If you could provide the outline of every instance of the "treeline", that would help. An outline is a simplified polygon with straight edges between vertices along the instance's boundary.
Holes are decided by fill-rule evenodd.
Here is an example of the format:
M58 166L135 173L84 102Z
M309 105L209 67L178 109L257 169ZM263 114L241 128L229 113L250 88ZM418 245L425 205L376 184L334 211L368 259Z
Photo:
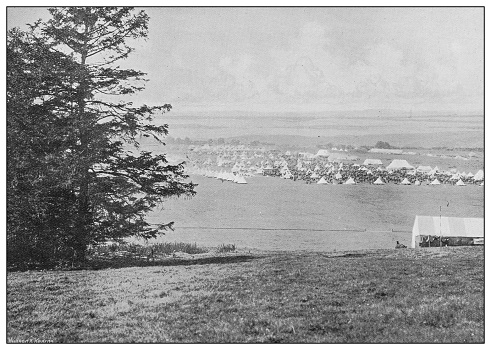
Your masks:
M58 7L49 9L51 17L46 23L39 21L31 25L29 31L9 30L7 37L7 262L9 266L22 269L28 268L83 264L88 247L110 240L121 240L128 236L153 237L171 228L171 223L149 224L144 215L161 203L166 196L194 195L194 184L186 182L182 164L170 166L164 156L138 150L140 136L152 137L161 143L167 132L167 125L157 126L153 124L153 115L171 110L171 104L134 106L131 102L115 102L114 95L123 100L143 89L146 75L138 70L119 68L118 62L128 57L133 50L127 40L142 39L147 36L149 18L144 12L125 7ZM128 145L134 146L132 151L128 149Z

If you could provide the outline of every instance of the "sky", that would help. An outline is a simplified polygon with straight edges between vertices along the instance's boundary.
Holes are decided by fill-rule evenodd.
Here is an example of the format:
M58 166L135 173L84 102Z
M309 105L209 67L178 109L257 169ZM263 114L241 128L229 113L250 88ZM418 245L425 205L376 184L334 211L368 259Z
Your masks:
M453 111L479 113L483 112L484 44L483 8L331 8L274 7L264 8L234 7L226 8L172 7L163 8L143 8L150 17L148 40L135 43L136 52L121 65L147 71L149 80L145 90L133 98L137 102L152 104L172 103L175 111L184 113L202 110L275 112L294 111L311 112L345 110L388 109L411 111ZM7 26L25 28L25 23L31 23L39 18L48 19L49 15L45 8L11 8L7 12Z

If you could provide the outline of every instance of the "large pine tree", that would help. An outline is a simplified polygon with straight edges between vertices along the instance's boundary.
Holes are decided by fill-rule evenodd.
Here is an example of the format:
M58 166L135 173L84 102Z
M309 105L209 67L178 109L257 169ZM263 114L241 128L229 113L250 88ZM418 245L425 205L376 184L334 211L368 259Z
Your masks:
M48 69L54 58L58 57L56 68L42 74L24 67L19 70L42 82L33 91L26 106L40 108L53 119L45 121L46 131L38 130L43 136L40 140L47 143L57 140L56 147L46 150L55 163L49 168L63 175L50 177L55 183L56 193L72 204L63 207L65 220L61 217L48 225L58 225L64 233L64 242L71 250L75 259L82 260L89 245L111 239L119 239L130 236L149 238L154 237L170 226L166 223L156 226L150 225L146 220L145 215L168 196L194 195L194 185L185 181L183 164L170 165L163 154L155 155L138 149L138 136L154 137L163 144L162 139L167 133L168 125L157 126L153 122L153 115L172 109L168 103L158 106L134 106L127 98L142 89L146 74L132 69L122 69L117 66L118 61L125 59L133 50L128 44L129 40L146 38L149 18L143 11L135 12L133 8L87 7L50 8L52 18L46 22L36 22L22 41L17 35L17 48L24 43L35 44L47 50L42 56L50 63L39 69ZM19 88L14 84L18 72L14 71L13 61L8 62L9 78L8 93L18 100ZM17 63L32 64L35 60L30 52L18 49ZM26 122L39 117L31 110L23 114ZM15 133L11 133L13 138L8 141L13 144L17 141ZM9 191L9 196L14 193L14 185ZM16 112L9 106L8 114ZM136 146L133 152L128 145Z

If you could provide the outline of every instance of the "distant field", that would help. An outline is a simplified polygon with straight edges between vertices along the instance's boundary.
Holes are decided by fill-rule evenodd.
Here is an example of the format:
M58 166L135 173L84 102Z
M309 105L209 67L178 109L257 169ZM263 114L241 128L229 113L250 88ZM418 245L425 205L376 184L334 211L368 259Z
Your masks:
M484 247L448 247L440 248L363 251L335 253L294 252L231 253L204 260L197 255L184 260L177 259L124 268L73 271L16 272L7 274L7 343L260 343L484 343Z
M409 246L415 215L439 216L441 211L442 216L471 217L484 217L484 189L479 186L410 186L392 185L378 186L365 184L352 186L338 185L319 185L259 176L247 179L248 185L239 185L194 175L191 180L198 184L196 197L189 199L171 199L165 202L162 210L155 210L148 219L153 223L174 221L176 230L155 241L162 242L182 241L207 246L217 246L221 244L235 244L240 248L252 248L270 250L299 250L322 251L389 248L394 248L397 240Z
M318 138L323 142L336 142L357 145L373 144L381 139L401 146L424 147L483 147L484 139L484 117L480 115L419 115L411 116L404 113L400 114L394 113L387 114L371 111L366 113L361 112L345 113L286 114L250 115L193 115L183 116L170 113L161 118L163 122L169 123L170 129L170 135L174 137L187 137L205 140L209 138L257 135L259 139L269 139L274 142L276 135L288 135L294 137L301 137Z

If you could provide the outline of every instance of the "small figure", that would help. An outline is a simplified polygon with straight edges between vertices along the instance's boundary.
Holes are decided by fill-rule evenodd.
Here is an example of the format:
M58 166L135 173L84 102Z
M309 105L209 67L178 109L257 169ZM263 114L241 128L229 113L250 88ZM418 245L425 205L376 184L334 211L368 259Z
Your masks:
M396 249L403 248L407 248L407 246L399 243L399 241L396 241L396 247L395 247Z

